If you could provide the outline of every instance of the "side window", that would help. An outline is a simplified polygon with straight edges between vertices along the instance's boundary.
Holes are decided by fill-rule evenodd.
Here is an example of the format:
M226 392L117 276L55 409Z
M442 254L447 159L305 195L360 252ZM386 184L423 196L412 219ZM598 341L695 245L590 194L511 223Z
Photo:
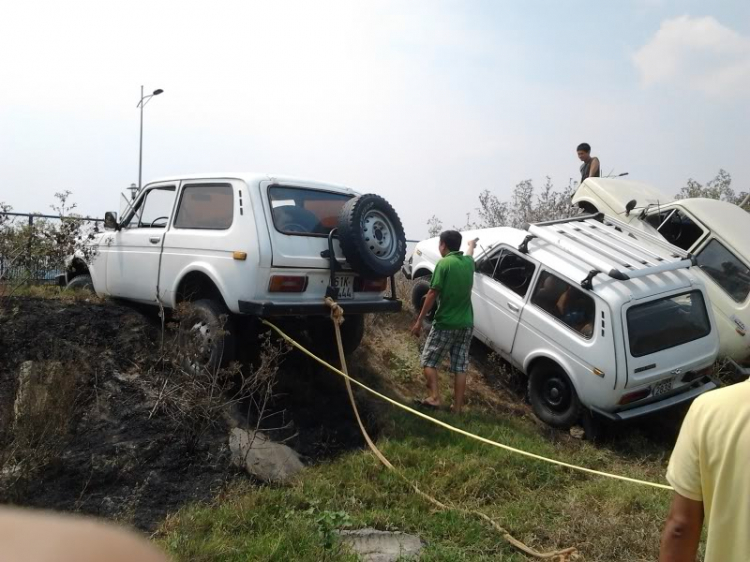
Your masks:
M737 302L744 302L750 293L750 269L723 245L714 238L696 256L699 267L712 278Z
M673 211L670 209L663 211L659 212L655 212L648 215L645 220L649 225L656 229L658 229L661 225L669 216Z
M172 212L175 194L175 186L169 186L150 189L141 200L139 205L135 210L134 214L130 217L124 226L127 228L165 228L167 225Z
M183 189L175 220L175 228L194 229L210 229L223 230L227 229L232 225L234 212L234 191L231 185L225 184L217 185L187 185Z
M595 319L595 303L593 298L583 290L544 270L540 275L532 297L531 302L567 326L588 339L592 336Z
M662 222L658 229L661 235L670 243L684 250L689 250L698 240L703 234L703 229L683 212L676 209Z
M507 249L502 250L484 262L480 269L480 273L487 275L522 297L526 295L535 271L535 265L531 262L524 258Z

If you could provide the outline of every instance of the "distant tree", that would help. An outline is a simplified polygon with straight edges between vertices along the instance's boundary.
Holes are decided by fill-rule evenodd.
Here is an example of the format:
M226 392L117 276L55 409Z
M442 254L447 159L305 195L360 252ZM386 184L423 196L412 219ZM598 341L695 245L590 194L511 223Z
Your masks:
M737 194L731 186L732 180L731 175L721 168L716 176L703 185L691 178L687 180L687 184L675 197L676 199L695 198L705 198L716 199L729 202L735 204L741 204L747 195L747 192Z
M430 238L438 236L443 230L443 225L441 220L437 216L433 215L427 222L428 228L428 235Z
M556 189L551 179L548 176L538 195L531 179L525 180L517 184L512 194L511 201L503 201L487 190L479 195L480 205L477 211L479 219L474 226L481 228L507 226L518 228L522 228L526 223L530 223L569 217L578 214L579 210L571 205L570 199L575 187L572 183L562 189Z

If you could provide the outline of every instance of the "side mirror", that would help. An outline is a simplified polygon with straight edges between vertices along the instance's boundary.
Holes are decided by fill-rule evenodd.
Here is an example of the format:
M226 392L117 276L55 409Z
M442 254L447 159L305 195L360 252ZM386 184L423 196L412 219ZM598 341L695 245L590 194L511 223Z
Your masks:
M630 216L630 212L636 207L637 203L638 202L634 199L629 201L626 205L626 216Z
M104 219L104 228L108 230L113 230L120 231L120 226L117 220L117 214L113 212L106 212Z

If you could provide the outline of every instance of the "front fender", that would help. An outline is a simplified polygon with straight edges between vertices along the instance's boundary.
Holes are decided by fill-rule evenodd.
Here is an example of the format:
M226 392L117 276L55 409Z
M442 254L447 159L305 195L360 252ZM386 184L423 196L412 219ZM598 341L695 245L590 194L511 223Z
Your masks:
M416 262L412 266L412 274L411 278L416 279L425 275L432 275L435 268L435 264L423 258Z

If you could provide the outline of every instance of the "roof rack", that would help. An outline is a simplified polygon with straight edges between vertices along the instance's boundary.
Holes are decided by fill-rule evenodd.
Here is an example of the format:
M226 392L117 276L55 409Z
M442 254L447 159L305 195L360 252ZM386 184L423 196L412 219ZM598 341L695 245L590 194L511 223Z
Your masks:
M581 283L582 287L591 290L593 277L603 272L613 279L626 280L647 276L666 271L688 268L696 263L692 255L655 236L644 232L618 220L599 213L526 225L529 234L519 248L520 252L527 253L529 240L539 238L572 255L594 268Z

